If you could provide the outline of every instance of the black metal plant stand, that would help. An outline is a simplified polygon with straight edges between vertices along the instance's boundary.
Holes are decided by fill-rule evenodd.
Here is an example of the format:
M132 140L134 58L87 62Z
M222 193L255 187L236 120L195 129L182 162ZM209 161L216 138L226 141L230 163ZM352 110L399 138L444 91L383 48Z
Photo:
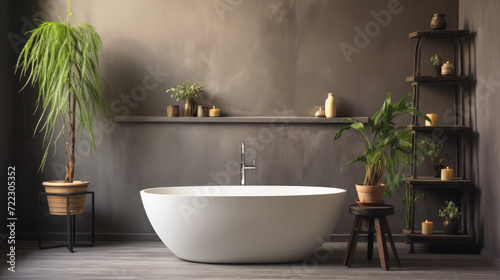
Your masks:
M45 249L63 247L67 247L70 252L74 253L73 247L93 247L95 238L95 228L94 224L95 220L94 213L94 191L88 191L86 192L67 194L48 194L45 192L40 192L39 195L39 250ZM67 232L67 244L63 244L51 246L42 247L42 196L65 196L67 201L67 212L66 216ZM91 244L76 244L76 220L75 215L70 215L70 204L69 202L70 196L77 195L82 195L82 194L86 195L91 194L92 200L91 217L92 215L91 238ZM50 213L45 215L51 215Z

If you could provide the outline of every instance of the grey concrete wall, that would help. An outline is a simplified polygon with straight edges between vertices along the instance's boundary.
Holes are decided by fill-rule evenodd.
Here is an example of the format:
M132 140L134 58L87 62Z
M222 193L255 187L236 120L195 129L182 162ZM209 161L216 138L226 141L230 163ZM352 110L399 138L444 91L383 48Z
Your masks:
M498 204L500 197L500 176L497 171L500 167L500 156L498 152L500 133L498 129L498 122L500 118L500 113L497 107L500 102L500 71L498 64L500 57L498 46L500 42L500 36L496 28L500 23L500 4L496 1L460 1L460 27L470 29L472 33L470 62L469 68L475 80L472 89L473 97L472 102L473 106L472 115L474 127L473 157L474 161L474 181L477 187L475 205L475 225L479 244L484 248L483 253L500 265L500 244L498 232L500 232L500 208Z
M204 1L198 0L146 1L72 1L78 21L92 23L101 35L104 46L101 64L102 75L106 83L103 93L116 115L166 115L166 104L175 103L164 93L166 89L187 79L199 82L207 88L200 101L208 105L216 104L226 116L292 115L303 116L310 114L315 106L324 104L328 91L336 94L339 116L368 116L379 109L388 89L399 99L412 88L404 80L412 71L414 41L407 39L410 32L428 28L429 16L437 11L447 14L449 29L457 28L458 1L276 1ZM352 222L346 207L357 199L354 184L362 180L364 171L361 165L348 167L341 174L340 167L362 151L362 138L349 132L338 143L332 144L333 135L340 125L291 125L278 130L267 125L197 124L116 124L111 128L102 123L95 128L98 135L97 151L92 158L88 154L88 142L84 136L77 148L78 156L77 178L91 181L90 188L96 192L97 231L101 234L149 234L153 232L142 207L139 195L141 189L152 186L205 185L219 178L222 183L237 184L239 174L224 175L227 164L239 158L239 143L245 139L256 156L257 170L248 174L248 184L322 185L344 188L349 191L335 233L348 233ZM36 174L41 152L40 135L32 140L31 135L36 118L32 116L33 100L29 90L22 96L16 96L16 132L15 160L22 169L24 192L21 202L24 208L22 230L31 233L35 228L37 190L43 180L62 178L62 153L48 159L46 171ZM35 13L53 19L55 14L65 15L64 6L53 6L54 1L43 7L36 1L15 3L14 32L20 33L24 24L23 18L31 19ZM421 110L425 112L437 112L444 124L443 113L451 108L452 97L450 88L427 88ZM427 59L439 49L450 57L450 45L435 41L425 49L423 55L423 74L431 74L433 70ZM389 220L394 232L399 233L404 224L400 198L394 198L387 201L396 205L398 213ZM419 213L418 219L436 217L442 198L428 199L425 209ZM54 228L63 224L53 221Z
M7 180L7 169L12 163L12 80L13 76L12 67L11 52L9 42L3 37L5 39L0 41L0 130L2 133L0 140L0 181L6 184ZM11 31L11 5L10 1L3 1L0 5L0 12L1 16L0 23L0 35L5 36ZM7 207L7 191L2 191L0 194L0 206L1 204L5 210ZM0 216L0 224L3 225L6 221L6 211L1 211ZM0 233L6 232L7 230L6 226L1 226Z

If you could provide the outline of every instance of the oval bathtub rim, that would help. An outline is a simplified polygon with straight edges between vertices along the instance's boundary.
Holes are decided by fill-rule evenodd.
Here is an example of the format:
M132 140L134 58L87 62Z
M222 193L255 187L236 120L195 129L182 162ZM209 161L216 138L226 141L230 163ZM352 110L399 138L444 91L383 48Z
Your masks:
M245 186L237 185L207 185L199 186L187 185L185 186L164 186L152 187L140 190L140 194L151 195L165 196L172 197L200 197L223 198L252 198L275 197L303 197L333 195L346 194L347 190L345 189L334 187L317 186L295 185L294 186L288 185L243 185ZM221 195L205 194L201 195L193 194L175 194L153 193L148 191L157 189L170 188L197 188L212 187L210 186L231 187L271 187L312 188L316 188L332 190L336 190L336 192L322 193L298 194L290 194L268 195Z

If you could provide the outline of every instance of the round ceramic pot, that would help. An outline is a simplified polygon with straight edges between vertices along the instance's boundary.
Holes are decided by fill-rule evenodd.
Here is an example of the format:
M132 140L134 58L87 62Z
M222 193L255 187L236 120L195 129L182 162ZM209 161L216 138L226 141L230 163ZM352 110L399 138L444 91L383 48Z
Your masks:
M85 181L76 181L76 180L72 183L64 183L64 181L47 181L42 183L45 188L47 195L47 199L49 206L49 210L50 214L55 215L67 215L67 196L60 195L54 196L49 194L64 194L83 193L87 192L89 182ZM80 195L73 195L69 196L70 210L70 214L74 215L83 213L86 195L82 194Z
M383 203L383 195L385 191L385 184L381 184L377 186L365 186L361 184L356 184L356 188L358 195L359 202L366 203Z
M454 218L452 219L448 217L445 217L445 219L443 222L444 234L458 234L458 230L460 221L458 218Z
M447 27L445 19L447 17L443 14L435 14L431 17L430 28L433 30L445 30Z

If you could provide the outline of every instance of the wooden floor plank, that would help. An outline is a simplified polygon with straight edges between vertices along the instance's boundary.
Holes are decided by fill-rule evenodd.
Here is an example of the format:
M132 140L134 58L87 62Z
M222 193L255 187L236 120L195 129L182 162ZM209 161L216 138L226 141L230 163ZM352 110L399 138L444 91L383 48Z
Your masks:
M179 259L174 255L160 242L97 242L95 247L77 247L72 255L66 248L38 250L36 242L18 241L16 248L16 273L8 272L8 268L5 245L1 248L0 263L0 279L38 279L79 279L83 280L114 279L281 279L447 279L498 279L500 269L478 255L438 254L407 254L408 247L402 243L396 243L403 268L393 267L388 272L382 269L376 256L369 262L366 258L366 242L360 242L351 269L342 265L343 258L347 243L335 242L325 243L316 256L302 262L282 264L264 264L240 265L222 264L218 265L187 262Z

